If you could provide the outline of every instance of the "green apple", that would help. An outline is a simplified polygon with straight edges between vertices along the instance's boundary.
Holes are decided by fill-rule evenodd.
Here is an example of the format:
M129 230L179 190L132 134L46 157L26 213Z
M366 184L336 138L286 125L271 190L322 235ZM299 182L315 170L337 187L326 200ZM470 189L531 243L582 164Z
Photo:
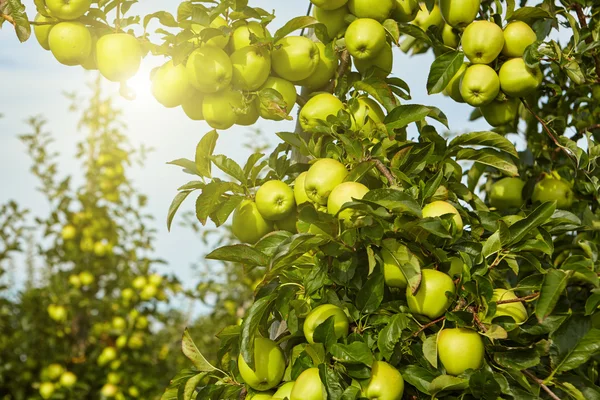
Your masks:
M387 286L401 288L401 289L406 288L408 283L406 277L400 268L400 264L406 264L408 263L420 265L420 263L412 253L408 252L406 246L394 240L394 244L388 248L383 247L381 250L381 255L383 260L384 274L384 279Z
M79 65L85 61L91 53L92 49L92 38L90 32L86 26L79 22L60 22L51 29L48 38L48 43L51 51L55 58L62 64L70 66Z
M329 38L332 39L336 38L347 26L346 18L349 14L348 8L343 6L339 8L331 10L326 10L320 7L314 6L313 9L313 14L314 18L320 22L325 25Z
M59 382L62 387L69 388L73 386L74 386L77 381L77 376L73 373L69 371L65 371L60 377L60 378Z
M44 382L40 384L39 390L40 396L44 399L49 399L51 398L55 391L55 386L53 383L49 382Z
M117 373L113 372L109 372L107 375L107 382L117 385L121 380L121 376Z
M398 22L403 23L410 22L414 20L420 8L418 0L395 0L395 7L392 13L392 18Z
M90 29L92 40L92 49L89 55L85 61L80 64L85 69L90 71L98 69L97 64L96 58L97 48L97 43L99 38L99 34L98 30Z
M308 173L309 172L305 171L300 174L294 181L294 193L295 201L298 206L304 203L309 202L308 196L305 190L305 180Z
M448 95L450 97L457 102L464 103L464 100L462 96L460 91L461 83L463 77L469 65L468 63L463 63L463 64L454 76L453 76L444 90L444 94Z
M109 398L115 397L119 391L117 386L113 384L109 383L107 383L101 388L101 392L102 396Z
M369 190L365 185L357 182L343 182L334 188L329 195L327 202L327 208L330 215L337 215L338 219L349 222L355 213L355 210L347 209L340 212L339 211L345 203L353 201L355 199L362 199Z
M293 190L285 183L279 180L271 180L266 182L260 187L256 193L255 201L258 210L265 219L271 221L277 221L283 219L293 211L296 207Z
M506 316L511 317L518 324L524 323L528 318L527 310L521 302L513 302L509 303L499 304L496 307L496 311L493 316L489 317L485 322L491 323L494 318ZM493 294L491 302L511 300L517 299L517 296L511 291L500 288L495 288Z
M286 106L286 112L289 114L292 110L296 102L297 96L295 85L289 81L282 78L270 76L259 90L271 89L276 90L281 95ZM274 120L282 120L282 117L267 109L260 107L260 116L265 119Z
M84 15L89 10L93 0L45 0L45 3L51 15L62 20L72 20L77 19Z
M311 344L315 343L313 337L315 329L329 318L333 316L334 318L334 330L336 338L341 338L348 335L349 326L349 322L348 318L344 312L340 307L330 304L323 304L313 309L306 318L303 326L303 330L306 340Z
M115 317L114 317L112 321L112 325L113 329L118 330L122 330L126 328L127 327L127 323L125 319L122 317L117 317L119 316Z
M258 99L251 95L246 96L242 94L242 106L239 110L237 119L235 124L241 126L251 126L255 124L258 120L260 116Z
M132 282L133 289L134 288L140 290L144 288L147 284L147 279L143 276L136 276Z
M141 62L143 53L139 42L134 36L123 33L116 33L102 36L98 40L96 48L96 58L98 69L103 76L107 79L114 82L122 82L126 81L135 75L139 69Z
M102 350L102 351L98 358L98 364L101 365L105 365L113 361L117 358L117 352L115 348L113 347L107 347Z
M453 299L446 296L446 292L455 293L455 286L451 277L440 271L429 269L425 269L421 271L421 281L416 293L412 293L410 286L407 287L406 293L407 301L409 308L412 313L423 315L431 319L437 318L443 315L451 304Z
M191 96L194 90L189 81L186 68L184 64L174 65L173 61L169 61L155 71L152 77L152 93L159 103L168 108L176 107L182 104L185 100Z
M482 64L473 64L467 68L461 80L460 89L460 93L465 102L474 107L477 107L491 103L498 95L500 90L500 81L497 73L489 66Z
M464 31L462 37L462 47L465 54L470 61L475 64L488 64L494 61L502 51L504 44L504 35L502 29L494 23L489 21L481 20L470 23Z
M272 392L258 392L256 393L249 393L247 397L245 398L248 400L272 400Z
M359 18L371 18L381 22L387 19L390 15L395 5L395 0L378 0L375 2L371 0L349 0L347 4L349 9L352 14Z
M242 242L252 244L254 244L264 236L273 230L273 226L271 222L265 220L258 210L255 202L251 200L243 200L233 213L232 230L235 237Z
M485 351L483 341L478 333L472 330L463 328L456 328L452 329L444 329L439 333L437 345L439 358L449 375L459 375L469 369L477 370L483 365L484 355Z
M185 99L183 101L181 105L183 110L187 116L191 119L195 121L199 121L204 120L204 117L202 109L203 107L204 94L198 90L194 89L191 95Z
M319 374L318 368L309 368L301 373L296 380L291 392L290 400L323 400L323 386Z
M475 19L479 11L481 4L481 0L440 0L440 9L445 22L452 27L463 27L472 23Z
M146 316L142 315L137 318L135 325L136 329L144 330L148 327L149 323L148 319Z
M135 295L135 293L133 289L131 288L124 288L121 292L121 298L126 302L132 299Z
M211 38L204 43L201 44L204 46L212 46L217 47L223 49L228 45L230 38L228 35L224 34L222 35L218 35ZM200 36L201 32L207 27L197 24L192 24L191 29L197 37L190 39L194 44L199 45L201 37ZM219 29L228 26L227 22L222 16L217 16L209 25L210 28Z
M436 3L430 13L425 3L420 2L420 8L412 23L420 28L426 32L430 27L435 26L441 28L444 22L442 14L440 9Z
M319 205L326 205L329 196L333 189L344 181L348 174L346 168L343 164L336 160L328 158L324 158L317 161L310 167L305 178L304 185L304 189L310 201Z
M306 87L311 90L315 90L323 87L334 78L338 65L338 59L333 48L330 46L325 46L322 42L317 42L316 45L319 50L319 61L314 72L307 78L297 82L298 85Z
M376 123L384 123L385 115L380 105L374 100L366 96L359 96L356 100L355 106L351 107L352 123L352 129L356 131L365 132L367 135L373 131Z
M297 225L298 217L296 210L291 210L293 211L280 220L275 222L275 229L280 230L287 231L291 233L298 233Z
M246 91L254 91L260 88L265 82L269 76L271 71L271 57L269 51L263 47L253 46L248 46L234 52L230 57L232 68L232 84L234 88Z
M278 385L282 380L286 367L285 357L279 346L272 340L260 337L256 337L254 344L254 360L255 370L250 368L244 359L241 353L238 358L238 366L240 374L247 385L256 390L263 391L268 390Z
M141 333L135 333L129 337L128 342L127 344L130 349L132 349L136 350L142 348L144 344L144 339Z
M128 394L132 397L136 398L140 396L140 392L138 388L135 386L130 386L128 390Z
M156 287L152 285L148 285L144 287L143 287L140 293L140 299L147 301L152 299L156 296L158 291Z
M302 128L305 132L314 132L320 125L319 121L327 121L328 115L337 116L338 112L344 108L344 104L335 96L329 93L320 93L310 98L302 108L299 114L299 121Z
M444 44L449 47L454 49L458 48L460 42L460 38L456 30L450 24L445 24L442 31L442 40Z
M307 78L315 72L320 60L320 54L318 46L312 41L306 37L300 36L289 36L283 38L276 42L272 55L272 66L277 75L292 82L297 82Z
M241 110L244 106L244 100L241 92L228 89L221 92L206 94L203 101L202 108L202 112L205 120L212 128L216 129L225 130L230 128L237 122L238 114L236 111ZM213 47L212 49L218 49Z
M87 286L89 286L94 283L95 279L94 275L88 271L84 271L79 274L79 278L82 285Z
M344 6L347 4L348 0L310 0L313 5L317 7L321 8L325 10L330 10L339 9L339 8Z
M345 34L346 46L348 51L354 58L359 60L372 58L377 56L384 48L387 42L386 37L386 32L382 24L375 19L367 18L358 18L351 23L348 27Z
M68 279L70 285L71 285L76 288L82 287L81 286L81 282L78 275L70 275Z
M439 217L443 215L450 214L454 214L453 219L456 227L459 231L463 229L463 221L457 209L451 204L447 202L443 201L435 201L428 204L423 208L422 212L423 218Z
M383 361L375 361L371 368L371 377L367 387L364 391L365 396L369 399L376 400L401 400L404 392L404 381L400 372L391 365Z
M50 50L49 43L49 34L54 25L49 23L54 23L57 21L53 18L47 17L39 13L35 17L34 21L40 23L47 23L49 24L37 25L33 26L35 36L39 44L46 50Z
M537 41L537 35L527 23L520 21L515 21L508 24L504 29L504 46L502 52L502 54L510 58L522 57L527 47Z
M63 240L68 241L68 240L72 240L76 237L77 233L77 229L72 225L68 224L63 227L63 228L61 232L61 236Z
M270 37L270 33L268 31L266 27L255 21L251 21L246 24L236 27L233 32L229 45L232 53L238 50L253 44L251 41L251 34L255 36L260 39Z
M574 195L571 184L562 179L557 179L556 177L548 175L535 185L532 195L532 200L534 203L538 203L550 201L557 201L557 208L564 209L569 209L572 205L574 201Z
M112 247L113 246L108 243L103 241L99 241L94 244L94 254L98 257L103 257L107 255L112 253Z
M354 65L360 73L365 77L371 71L375 77L385 78L392 73L393 65L393 52L390 44L386 43L384 47L375 57L367 59L355 59Z
M489 204L501 210L504 210L512 208L519 208L523 206L524 202L522 192L525 185L525 182L518 178L514 177L506 177L494 183L491 188L489 196Z
M67 312L66 310L63 306L51 304L47 307L47 311L51 319L57 322L62 322L66 321L67 317Z
M516 97L523 97L535 92L542 82L543 80L543 75L539 67L531 68L527 66L522 58L514 58L505 62L500 69L499 73L501 90L509 96Z
M207 46L193 51L189 57L186 66L189 80L194 87L204 93L216 93L228 87L232 80L233 68L230 58L225 51L217 47Z
M515 98L509 98L503 101L495 100L488 104L480 107L480 110L485 119L490 125L495 127L507 125L508 124L514 122L517 115L520 102Z
M65 370L63 366L61 364L55 363L51 363L53 364L48 365L45 372L49 380L53 381L58 380Z
M277 391L273 394L272 399L273 400L289 400L291 397L291 393L295 383L295 381L291 381L285 383L277 389Z

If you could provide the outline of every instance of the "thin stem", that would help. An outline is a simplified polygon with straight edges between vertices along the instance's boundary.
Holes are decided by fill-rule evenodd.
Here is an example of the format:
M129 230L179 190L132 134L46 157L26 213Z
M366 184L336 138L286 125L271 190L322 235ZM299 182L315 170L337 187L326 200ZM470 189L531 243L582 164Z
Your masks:
M115 31L115 33L118 33L120 29L121 11L121 1L119 0L117 0L116 11Z
M413 334L413 337L417 337L421 332L430 327L438 323L439 322L444 321L446 318L447 317L443 316L426 324L422 326L421 327L420 329Z
M15 27L16 27L16 23L11 15L0 13L0 18L2 18L10 23Z
M513 303L522 302L524 301L536 299L541 294L537 293L535 293L530 295L518 298L513 299L501 300L496 302L497 305Z
M329 83L325 89L326 93L327 92L333 93L336 87L336 83L340 77L346 74L351 65L351 58L349 53L347 49L344 49L340 55L340 62L336 71L335 78Z
M487 329L480 319L475 308L473 307L468 307L467 310L471 312L473 317L473 319L479 328L479 329L485 333L487 332Z
M575 10L582 29L587 29L588 27L587 20L582 8L581 4L574 3L570 6ZM595 69L597 76L597 81L600 81L600 58L594 49L592 52L595 63ZM590 35L588 35L585 40L587 44L591 44L593 41L593 37Z
M376 167L380 173L386 177L390 186L395 186L396 184L396 180L390 171L380 160L376 159L372 159L370 160L374 162Z
M556 394L551 391L549 387L544 384L544 381L538 378L530 372L527 370L522 370L521 372L525 375L527 376L539 385L552 399L557 400L562 400Z
M297 95L296 99L296 103L302 108L307 103L307 99L303 96L301 95Z

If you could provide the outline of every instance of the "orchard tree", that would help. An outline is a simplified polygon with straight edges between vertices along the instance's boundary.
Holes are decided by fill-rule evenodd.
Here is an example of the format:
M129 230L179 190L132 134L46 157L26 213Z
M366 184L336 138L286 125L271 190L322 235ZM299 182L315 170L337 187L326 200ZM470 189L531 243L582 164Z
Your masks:
M136 72L144 52L171 58L152 74L153 95L166 107L181 106L191 119L204 120L214 129L203 136L191 158L171 162L195 177L179 190L168 213L168 225L186 198L196 196L196 218L203 224L225 225L231 216L231 231L240 243L218 247L206 258L239 263L263 276L241 324L221 329L217 363L209 363L186 331L182 349L194 366L177 374L162 399L375 399L464 398L567 399L600 398L597 361L600 348L598 269L600 168L599 90L600 72L598 3L584 0L528 2L502 1L312 0L313 16L296 17L272 33L269 26L275 15L238 0L182 2L176 16L161 11L143 18L123 17L133 1L75 2L64 8L49 0L38 3L37 38L62 64L96 67L106 79L123 83ZM493 128L489 131L469 131L447 141L439 127L451 128L442 109L410 103L411 83L391 75L394 46L415 55L432 50L435 55L425 89L431 94L442 93L473 107L473 119L483 117ZM294 103L299 103L298 132L277 132L281 142L270 155L256 153L242 166L225 155L214 154L215 144L233 124L252 125L259 119L289 119ZM30 26L18 0L4 1L1 11L23 40ZM147 30L154 18L164 26L156 30L163 42L151 43ZM145 35L137 39L123 27L142 21ZM107 14L114 10L115 22L107 29ZM417 128L418 138L409 139L408 127ZM214 168L228 175L230 179L213 177ZM314 38L302 35L301 29L314 32ZM520 152L515 143L527 143Z

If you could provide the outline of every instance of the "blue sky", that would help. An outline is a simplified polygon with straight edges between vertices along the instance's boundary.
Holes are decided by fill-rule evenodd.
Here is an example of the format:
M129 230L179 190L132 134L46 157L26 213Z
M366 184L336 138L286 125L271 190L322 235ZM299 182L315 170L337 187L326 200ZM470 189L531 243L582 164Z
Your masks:
M82 139L82 134L77 132L76 127L79 116L68 111L69 101L63 96L62 92L76 92L80 95L89 94L84 85L95 76L79 67L66 67L55 61L51 53L43 50L34 38L23 44L19 43L9 25L5 24L0 33L0 75L2 82L0 95L0 136L0 204L13 198L36 215L47 216L48 207L42 195L36 191L37 181L29 172L30 160L16 135L28 132L24 120L33 115L41 115L48 120L47 130L53 133L56 140L52 149L60 152L60 173L65 174L80 174L79 164L74 158L76 142ZM188 181L189 177L176 167L165 165L168 161L184 157L192 159L197 141L210 129L206 123L190 121L180 109L165 109L151 97L148 84L148 74L152 68L164 62L163 58L150 56L145 59L141 71L131 82L138 92L137 100L129 101L118 97L118 86L107 82L106 89L118 98L118 105L122 107L128 127L127 134L134 145L144 144L155 149L149 156L143 169L135 168L129 172L135 186L149 197L149 211L154 217L158 232L156 255L169 263L163 270L177 275L185 282L196 285L197 281L190 266L206 251L191 232L175 224L170 234L166 228L166 213L178 186ZM460 132L490 129L485 121L467 122L472 108L464 104L458 104L443 95L428 96L425 87L427 76L433 57L432 53L410 58L395 48L394 75L403 79L411 86L413 98L409 103L438 106L447 114L452 131ZM268 28L273 32L289 19L305 13L309 1L250 0L251 5L275 11L277 18ZM220 140L215 153L224 154L242 163L248 155L241 145L248 128L236 127L220 133ZM163 9L175 13L179 0L145 0L131 8L131 14L145 15ZM275 131L293 131L295 122L269 122L261 120L256 127L263 131L276 143ZM25 1L31 20L35 14L32 0ZM188 199L181 210L193 210L194 200Z

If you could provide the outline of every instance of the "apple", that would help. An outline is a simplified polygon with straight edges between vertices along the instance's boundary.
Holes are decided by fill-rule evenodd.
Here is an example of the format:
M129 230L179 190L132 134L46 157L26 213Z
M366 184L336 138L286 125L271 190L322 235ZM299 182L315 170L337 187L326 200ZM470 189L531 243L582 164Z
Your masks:
M136 350L142 348L144 345L144 339L141 333L135 333L129 337L128 342L127 344L130 349L132 349Z
M304 182L304 189L310 201L318 205L326 205L328 197L334 188L343 182L348 174L346 168L343 164L336 160L328 158L323 158L315 162L309 169Z
M70 285L75 286L73 287L78 288L81 286L81 282L78 275L70 275L68 279Z
M55 386L53 383L49 382L44 382L40 384L39 390L40 396L44 399L49 399L51 398L55 391Z
M106 397L111 398L116 396L118 392L118 388L115 384L107 383L101 388L101 392L102 396Z
M479 11L481 4L481 0L440 0L440 9L445 22L452 27L463 27L472 23L475 19Z
M345 34L345 39L347 50L354 58L359 60L372 58L378 55L384 48L387 42L386 37L386 32L382 24L375 19L367 18L358 18L351 23L348 27Z
M79 65L87 59L92 50L92 38L90 32L86 26L79 22L60 22L51 29L48 37L48 41L50 49L55 58L62 64L70 66Z
M141 290L140 294L140 298L145 301L147 301L155 297L156 296L158 291L156 287L152 285L147 285Z
M488 104L480 107L480 110L486 121L492 126L497 127L506 125L515 121L519 107L519 101L515 98L509 98L503 101L495 100Z
M338 219L349 222L355 213L355 211L350 209L346 209L340 212L339 211L345 203L353 201L355 199L362 199L369 190L365 185L357 182L343 182L334 188L329 195L327 202L327 208L330 215L337 215Z
M323 386L319 374L318 368L309 368L301 373L296 380L291 392L290 400L323 400Z
M204 116L202 110L203 106L204 94L194 88L191 95L182 101L181 105L183 110L187 116L191 119L195 121L199 121L204 120Z
M286 110L288 114L291 112L296 102L297 96L295 85L289 81L282 78L270 76L259 90L271 89L276 90L281 95L286 106ZM274 120L282 120L282 117L268 110L261 107L260 112L260 116L265 119Z
M310 0L313 5L317 7L321 8L325 10L332 10L337 9L346 5L348 1L349 0Z
M364 132L368 135L375 129L375 123L384 123L385 115L382 109L376 101L366 96L359 96L356 100L356 104L350 109L352 116L352 130Z
M287 184L279 180L271 180L264 183L258 190L255 197L256 206L261 215L267 220L272 221L277 221L282 219L291 213L295 208L294 192Z
M364 391L365 396L369 399L376 400L401 400L404 392L404 380L400 372L391 365L383 361L376 361L372 364L371 371L371 377L367 387Z
M501 90L509 96L516 97L524 97L531 93L535 92L542 82L543 80L543 75L538 65L534 68L529 68L525 63L524 58L514 58L505 62L501 67L499 73Z
M348 335L349 325L349 319L341 308L332 304L323 304L313 309L307 316L303 325L303 330L306 340L311 344L315 343L313 337L315 329L329 318L333 316L334 318L334 330L336 338L341 338Z
M127 327L127 323L125 319L117 316L118 317L114 317L112 321L112 325L113 329L118 330L122 330L126 328Z
M112 245L103 241L99 242L94 243L94 254L98 257L103 257L107 255L112 253Z
M237 110L241 110L244 106L244 100L241 92L228 89L221 92L208 94L205 95L202 106L202 112L205 120L212 128L224 130L228 129L234 125L238 118Z
M55 24L44 24L42 25L36 25L33 27L35 36L39 44L46 50L50 50L49 43L49 34L54 25ZM47 17L39 13L35 17L34 21L40 23L54 23L57 21L53 18Z
M384 47L375 57L367 59L355 59L354 62L355 66L360 73L365 77L371 70L374 76L384 78L391 74L393 67L393 52L390 44L386 43Z
M122 335L118 337L115 342L115 346L120 349L124 348L127 344L128 337L124 335Z
M98 69L96 60L97 46L98 38L99 38L97 30L90 29L92 40L92 49L89 55L85 61L80 64L84 69L92 71Z
M194 90L189 81L186 68L184 64L174 65L173 61L169 61L156 70L152 77L152 93L159 103L168 108L180 106L185 100L191 96Z
M455 29L450 24L445 24L442 30L442 40L444 44L449 47L454 49L458 48L460 42L460 38L458 34Z
M464 31L462 37L462 47L465 54L470 61L475 64L488 64L495 60L502 51L504 44L504 35L502 29L494 23L489 21L481 20L470 23Z
M491 103L498 95L500 90L500 81L496 72L489 66L482 64L474 64L467 68L461 80L460 89L460 93L465 102L474 107L477 107Z
M483 364L485 350L483 341L478 333L472 330L464 328L455 328L451 329L444 329L439 333L437 345L438 353L439 358L449 375L459 375L469 369L478 370Z
M84 237L80 242L80 249L81 251L86 253L93 252L95 244L94 240L90 237Z
M423 208L422 212L423 218L439 217L446 214L454 214L453 219L456 227L459 231L463 229L463 221L457 209L451 204L447 202L443 201L435 201L428 204Z
M276 42L272 55L272 63L273 69L279 76L292 82L300 81L307 78L315 72L320 60L320 53L317 44L304 36L290 36L283 38Z
M302 128L305 132L314 132L320 125L319 121L326 121L329 115L335 116L344 108L344 104L335 95L328 93L320 93L310 98L302 108L299 114L299 121Z
M291 233L298 233L297 224L298 216L297 212L294 210L283 218L275 222L275 230L280 230L287 231Z
M59 382L62 387L70 388L76 384L77 380L77 376L73 373L69 371L65 371L60 377L60 378Z
M306 87L311 90L315 90L323 87L334 78L338 65L338 59L333 48L330 46L325 46L322 42L317 42L316 45L319 50L319 61L314 72L307 78L297 82L298 85Z
M107 79L114 82L122 82L126 81L135 75L139 69L143 55L141 46L136 37L123 33L106 34L99 38L96 47L96 58L98 69L103 76Z
M512 317L516 324L523 324L528 318L528 314L524 305L520 302L511 302L513 303L498 304L496 307L496 311L493 316L489 317L484 322L492 323L493 318L507 316ZM491 302L496 302L506 300L513 300L518 298L512 291L500 288L495 288L493 294Z
M117 385L121 380L121 376L117 373L113 372L109 372L107 375L107 382L110 383Z
M453 76L444 90L444 93L450 97L457 102L464 103L464 100L461 94L460 90L462 78L464 75L469 65L468 63L463 63L463 64L454 76Z
M304 187L306 177L309 172L305 171L300 174L294 181L294 193L295 201L298 206L304 203L309 202L309 199Z
M51 15L62 20L72 20L77 19L84 15L89 10L93 0L45 0L45 3Z
M289 400L291 397L291 393L295 383L295 381L291 381L285 383L279 387L272 397L272 400Z
M65 371L64 367L60 364L56 363L49 364L45 371L48 379L52 381L54 381L58 379L64 372Z
M136 329L145 330L148 326L149 324L148 319L146 316L142 315L137 318L135 325Z
M532 195L532 200L534 203L552 201L557 201L557 208L564 209L569 209L572 205L574 201L574 194L571 185L564 180L558 179L553 175L548 175L535 185Z
M405 261L405 253L399 251L405 247L398 242L395 242L394 245L393 253L386 248L381 248L381 254L383 261L384 275L384 279L387 286L401 288L401 289L406 288L408 283L406 278L399 265L399 261Z
M140 394L139 389L135 386L130 386L128 390L128 394L132 397L136 398L140 396Z
M314 6L313 9L313 14L314 18L325 25L329 38L332 39L336 38L347 26L346 18L349 14L347 7L343 6L336 9L330 10L326 10L320 7Z
M379 0L375 2L371 0L349 0L347 4L350 12L358 18L371 18L381 22L387 19L390 15L395 5L395 0Z
M99 356L97 361L99 365L105 365L113 361L117 358L117 352L115 348L113 347L107 347L105 348L104 348Z
M521 179L514 177L506 177L494 183L491 188L489 196L489 204L498 209L503 210L511 208L520 208L524 203L522 193L525 183Z
M254 91L260 88L265 82L269 76L271 71L271 57L268 50L262 47L254 46L248 46L234 52L230 57L232 68L232 84L234 88L247 91Z
M235 237L242 242L252 244L254 244L264 236L273 230L273 226L271 222L267 221L260 213L254 201L246 199L242 201L233 213L232 230Z
M189 80L194 87L204 93L215 93L223 90L228 87L232 80L233 68L230 58L225 51L217 47L208 46L194 50L189 57L186 66Z
M136 276L132 282L133 289L134 288L140 290L144 288L147 284L147 279L143 276Z
M256 390L263 391L268 390L278 385L282 380L286 367L286 362L283 353L277 343L269 339L257 337L254 343L254 360L255 370L250 368L240 352L238 359L238 366L240 374L246 384Z
M430 13L425 3L420 2L420 8L412 22L415 25L421 28L422 30L427 31L430 27L435 26L441 28L444 22L440 9L436 3Z
M438 318L444 314L452 302L452 298L448 298L445 293L449 292L453 295L455 292L455 286L453 280L446 274L437 270L427 269L421 270L421 282L415 294L412 293L410 286L407 287L406 293L407 301L409 308L412 313L423 315L431 319Z
M255 124L258 120L260 116L258 99L252 95L246 96L242 95L242 106L236 111L238 114L235 124L241 126L251 126Z
M508 24L504 29L504 37L505 41L502 54L510 58L523 57L526 48L537 41L537 35L527 23L520 21L515 21Z
M51 304L47 307L47 311L51 319L57 322L64 322L67 318L67 312L66 310L63 306Z
M217 47L223 49L229 44L230 37L224 33L223 35L218 35L211 38L202 44L204 46L212 46ZM200 43L200 33L207 27L197 24L191 24L191 30L199 37L192 38L190 41L197 45L201 44ZM227 27L228 25L226 20L222 16L217 16L209 25L210 28L219 29L222 27Z
M89 286L94 283L95 279L94 275L88 271L84 271L79 274L79 278L82 285L87 286Z
M398 22L403 23L410 22L414 20L420 8L418 0L395 0L395 7L392 13L392 18Z
M272 400L272 393L270 392L260 392L256 393L249 393L247 397L245 398L248 400Z
M77 230L73 225L69 224L68 224L63 227L61 234L62 239L66 241L71 240L75 238L77 234Z
M252 45L251 38L251 34L255 36L260 39L270 37L270 34L266 28L258 22L252 21L246 24L236 27L233 32L229 43L230 47L232 53L242 48Z

